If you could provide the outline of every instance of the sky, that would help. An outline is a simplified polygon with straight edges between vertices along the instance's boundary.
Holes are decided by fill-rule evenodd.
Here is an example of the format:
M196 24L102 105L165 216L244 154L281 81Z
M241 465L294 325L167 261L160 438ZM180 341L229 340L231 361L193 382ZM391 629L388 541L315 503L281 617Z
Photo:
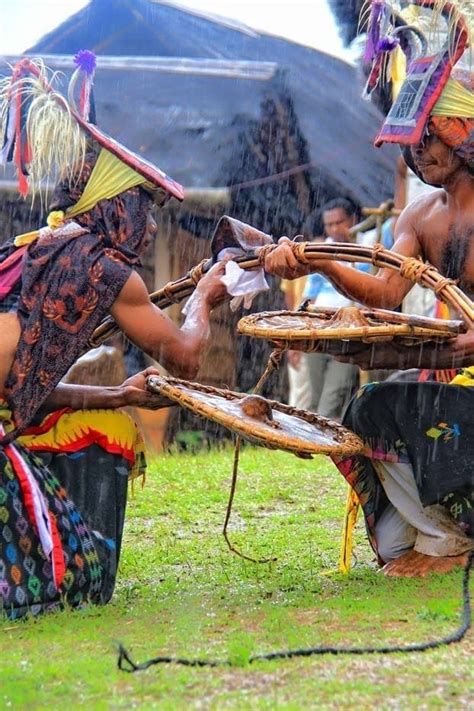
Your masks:
M209 0L183 0L174 4L192 9L216 14L237 20L257 30L284 37L346 59L350 59L350 52L343 48L333 17L325 0ZM0 55L19 54L34 44L45 34L53 29L69 16L88 4L88 0L0 0Z

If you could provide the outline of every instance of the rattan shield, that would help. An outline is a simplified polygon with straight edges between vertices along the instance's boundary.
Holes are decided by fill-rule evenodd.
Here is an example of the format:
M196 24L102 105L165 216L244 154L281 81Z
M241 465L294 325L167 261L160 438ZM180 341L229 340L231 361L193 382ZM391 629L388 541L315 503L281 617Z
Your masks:
M243 317L238 324L238 333L277 342L280 347L309 352L316 350L324 350L324 342L331 341L332 347L340 345L341 350L350 350L350 344L355 341L367 344L395 340L404 345L417 345L426 341L444 342L466 331L468 327L461 321L445 321L408 315L385 310L348 307L338 309L309 307L308 309L296 311L261 312Z
M204 417L222 425L248 441L273 449L279 449L305 456L315 454L338 455L350 456L363 450L363 443L357 436L341 425L319 415L291 407L278 402L170 377L150 376L147 380L147 386L150 391L167 398L196 414ZM252 404L251 398L254 398L257 406L263 405L263 409L256 417L248 414L247 404Z

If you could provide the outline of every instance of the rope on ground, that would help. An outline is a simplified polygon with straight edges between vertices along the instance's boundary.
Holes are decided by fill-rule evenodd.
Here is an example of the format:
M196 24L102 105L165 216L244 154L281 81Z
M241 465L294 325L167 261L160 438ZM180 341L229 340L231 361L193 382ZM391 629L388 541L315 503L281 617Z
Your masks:
M460 626L452 633L437 640L411 644L403 646L363 647L336 647L326 646L291 649L255 655L249 658L249 664L261 661L269 661L279 659L290 659L296 657L307 657L319 655L353 655L407 653L422 652L453 644L461 641L471 626L471 606L469 588L470 574L474 557L474 552L471 551L463 571L462 592L463 607ZM210 667L233 666L230 659L218 660L193 659L165 656L158 656L139 664L133 661L124 646L120 643L118 647L118 669L130 673L144 670L154 665L163 664L173 664L196 667Z

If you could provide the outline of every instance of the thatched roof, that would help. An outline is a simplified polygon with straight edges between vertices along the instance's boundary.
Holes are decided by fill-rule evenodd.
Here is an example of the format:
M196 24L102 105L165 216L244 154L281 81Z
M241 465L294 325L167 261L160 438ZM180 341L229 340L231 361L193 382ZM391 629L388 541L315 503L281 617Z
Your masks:
M308 144L313 183L324 178L366 204L375 204L393 192L393 150L372 148L372 140L380 124L380 116L375 108L361 99L356 70L350 65L334 57L280 38L256 32L238 24L180 8L169 3L144 0L92 0L88 5L42 39L29 52L41 54L72 54L87 47L98 54L98 69L96 82L97 112L100 125L120 141L141 152L187 186L201 187L220 186L223 180L222 166L231 164L243 123L258 120L262 104L268 95L287 91L292 99L299 126ZM177 64L182 57L203 59L277 63L278 71L267 80L166 71L145 72L100 70L100 54L173 58Z

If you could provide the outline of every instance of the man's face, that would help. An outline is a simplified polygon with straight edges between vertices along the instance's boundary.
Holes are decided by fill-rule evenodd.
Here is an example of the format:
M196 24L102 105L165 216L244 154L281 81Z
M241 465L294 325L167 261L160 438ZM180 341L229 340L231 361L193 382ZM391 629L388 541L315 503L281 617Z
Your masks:
M338 241L346 242L351 240L351 236L349 230L355 223L356 219L355 216L349 216L344 208L335 208L323 212L323 219L324 229L326 236Z
M422 142L410 148L413 160L417 169L427 183L434 185L445 185L449 180L463 165L463 161L455 152L439 139L436 135L429 133Z

